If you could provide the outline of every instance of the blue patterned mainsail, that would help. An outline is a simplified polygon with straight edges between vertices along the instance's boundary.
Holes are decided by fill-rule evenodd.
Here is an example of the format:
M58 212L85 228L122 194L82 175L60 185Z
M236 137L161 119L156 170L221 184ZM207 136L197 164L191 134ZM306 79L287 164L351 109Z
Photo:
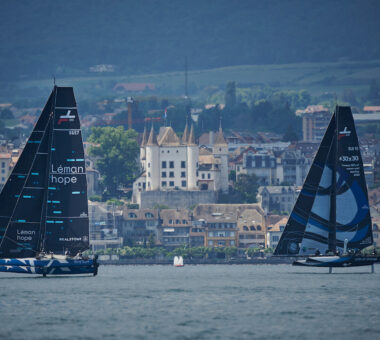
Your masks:
M319 148L304 184L279 243L275 251L275 255L307 255L314 254L317 250L322 253L331 250L342 249L346 238L348 242L348 248L359 250L371 245L373 241L367 191L362 161L353 119L350 108L337 106Z

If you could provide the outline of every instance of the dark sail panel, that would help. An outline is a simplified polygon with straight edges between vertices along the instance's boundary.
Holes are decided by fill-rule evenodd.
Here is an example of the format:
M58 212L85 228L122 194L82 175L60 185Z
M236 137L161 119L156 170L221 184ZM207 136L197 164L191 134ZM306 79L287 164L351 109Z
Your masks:
M89 245L89 231L87 197L87 187L83 146L78 113L72 88L57 88L56 107L54 114L54 125L52 137L51 154L49 168L48 202L47 209L45 250L57 253L62 253L68 250L73 254L81 250L87 249Z
M275 250L275 255L296 255L300 253L302 247L302 243L312 212L313 206L315 202L318 190L322 195L329 186L328 183L322 183L323 187L320 187L320 182L328 180L328 172L325 168L332 143L335 129L335 119L333 115L310 169L292 212L279 242ZM322 242L327 242L318 235L313 236L312 233L308 233L310 238L316 238ZM316 213L311 223L318 225Z
M337 107L337 120L338 124L337 131L338 140L337 157L337 178L336 189L337 193L336 200L336 238L337 246L343 248L344 240L348 239L348 248L359 250L365 248L373 243L371 219L370 214L367 190L361 154L353 118L350 107Z
M43 202L44 178L46 178L46 148L47 144L44 137L46 133L47 126L50 119L54 92L53 91L36 124L16 165L13 170L0 195L0 257L27 257L35 255L40 234L40 226L41 214ZM45 151L40 155L41 146L44 145Z

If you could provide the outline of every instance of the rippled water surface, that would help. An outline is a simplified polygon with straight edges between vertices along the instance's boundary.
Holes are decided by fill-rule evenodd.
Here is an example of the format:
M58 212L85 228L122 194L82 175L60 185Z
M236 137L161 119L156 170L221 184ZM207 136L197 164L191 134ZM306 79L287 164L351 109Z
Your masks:
M378 339L380 335L380 265L376 265L376 274L369 274L370 267L347 269L335 269L333 274L327 274L327 269L298 268L287 265L188 265L182 268L167 266L101 266L97 277L48 277L20 276L0 273L0 338L19 339L242 339L357 339L361 338Z

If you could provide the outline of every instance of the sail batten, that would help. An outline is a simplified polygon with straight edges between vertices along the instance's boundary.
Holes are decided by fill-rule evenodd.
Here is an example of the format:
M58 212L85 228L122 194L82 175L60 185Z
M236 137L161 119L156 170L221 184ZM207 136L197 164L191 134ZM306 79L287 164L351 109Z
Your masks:
M313 254L317 251L321 252L333 251L337 248L342 250L346 238L350 249L359 250L373 243L367 191L365 182L363 166L352 114L349 107L337 107L323 138L287 224L275 251L275 255L306 255Z

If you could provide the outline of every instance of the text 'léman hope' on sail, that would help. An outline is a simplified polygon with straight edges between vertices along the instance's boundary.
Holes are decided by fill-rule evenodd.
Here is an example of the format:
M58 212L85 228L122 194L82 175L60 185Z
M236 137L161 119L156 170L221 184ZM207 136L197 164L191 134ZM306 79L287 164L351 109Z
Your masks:
M349 249L359 250L373 244L371 219L363 166L358 140L350 107L341 107L337 106L319 148L281 238L275 251L275 255L308 255L313 254L317 251L324 253L328 250L343 250L345 239Z
M89 248L89 232L86 173L82 137L76 103L72 87L54 87L50 96L18 161L0 195L0 257L22 258L35 256L39 251L52 252L62 255L66 250L73 254Z

